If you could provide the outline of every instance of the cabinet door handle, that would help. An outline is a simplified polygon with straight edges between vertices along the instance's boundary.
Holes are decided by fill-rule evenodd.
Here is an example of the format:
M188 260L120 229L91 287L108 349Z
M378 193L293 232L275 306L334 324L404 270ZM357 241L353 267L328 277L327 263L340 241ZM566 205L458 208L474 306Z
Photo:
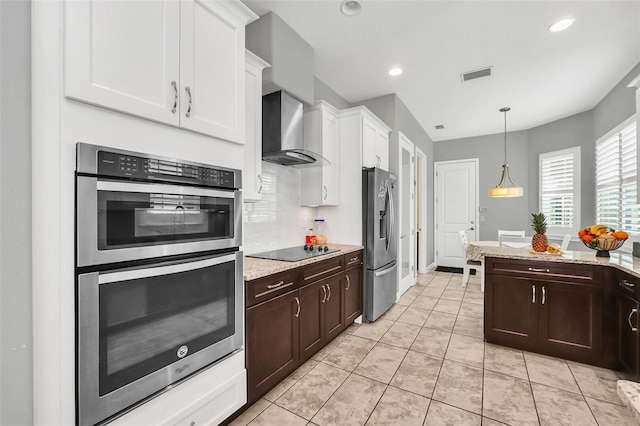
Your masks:
M631 318L634 313L637 313L638 310L634 308L635 309L632 309L628 317L628 322L630 326L632 332L636 332L638 329L638 328L633 326L631 322Z
M635 284L630 282L626 280L622 280L621 285L622 285L629 288L634 288L635 286Z
M536 290L535 285L532 285L532 303L536 303Z
M327 290L325 286L324 285L322 286L323 292L323 297L321 303L325 303L326 302L327 294Z
M188 95L188 108L185 114L187 116L185 117L190 117L192 104L192 98L191 91L189 86L186 86L185 89Z
M284 281L282 279L281 281L275 284L267 285L268 290L269 289L272 289L277 288L283 285L284 283Z
M326 301L329 301L331 296L331 289L329 284L327 284L328 294Z
M544 286L542 286L542 299L541 303L544 305L545 304L546 296L546 290Z
M171 110L172 113L175 113L177 108L178 96L178 91L176 81L172 81L171 84L174 90L174 102L173 106Z
M259 180L259 188L257 192L258 192L260 195L263 187L263 180L261 176L262 175L257 175L257 176Z
M534 272L544 272L548 273L550 272L549 269L539 268L531 268L531 267L527 270Z
M346 286L345 290L348 291L350 287L350 278L347 274L345 277L347 282L347 286Z
M295 317L299 317L300 311L301 310L299 298L297 297L295 297L295 300L297 304L297 311L295 315Z
M324 195L323 200L326 200L328 193L327 188L326 186L322 187L324 188Z

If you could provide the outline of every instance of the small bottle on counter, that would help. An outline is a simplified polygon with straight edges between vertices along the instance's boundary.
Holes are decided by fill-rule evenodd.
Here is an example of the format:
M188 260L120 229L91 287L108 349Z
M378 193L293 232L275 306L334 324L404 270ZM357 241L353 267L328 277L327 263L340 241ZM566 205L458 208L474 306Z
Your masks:
M313 228L309 228L305 239L305 243L308 245L315 245L316 243L316 236L314 235Z

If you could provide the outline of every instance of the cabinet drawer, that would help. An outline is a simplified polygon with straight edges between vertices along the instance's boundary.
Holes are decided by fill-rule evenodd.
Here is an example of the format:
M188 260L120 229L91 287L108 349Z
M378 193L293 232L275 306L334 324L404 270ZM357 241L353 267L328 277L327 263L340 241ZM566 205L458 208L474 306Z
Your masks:
M353 267L362 265L363 259L363 251L361 250L357 252L355 252L349 253L344 255L344 258L345 268L351 268Z
M619 271L617 275L616 286L617 284L618 291L631 297L636 301L640 300L640 279L636 277L626 273Z
M301 268L301 277L302 285L313 282L318 280L340 272L344 269L344 256L337 256L332 258L305 266Z
M297 273L297 269L292 269L257 279L245 282L246 306L248 307L280 295L297 288L296 277Z
M550 279L595 284L601 280L602 271L600 267L595 265L574 264L557 262L532 261L530 262L488 257L484 260L486 264L485 268L486 274L490 274L511 275L533 279Z

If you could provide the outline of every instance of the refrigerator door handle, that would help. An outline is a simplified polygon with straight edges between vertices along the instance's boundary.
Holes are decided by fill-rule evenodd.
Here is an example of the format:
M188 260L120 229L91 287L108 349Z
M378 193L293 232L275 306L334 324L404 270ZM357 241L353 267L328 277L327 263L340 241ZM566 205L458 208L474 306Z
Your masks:
M374 272L374 276L377 277L385 275L396 269L396 261L394 261L391 266L388 267L382 270Z
M393 200L393 195L391 192L391 187L388 185L387 189L390 202L389 205L390 222L389 227L388 237L387 252L388 252L391 245L391 239L394 234L395 224L395 208Z

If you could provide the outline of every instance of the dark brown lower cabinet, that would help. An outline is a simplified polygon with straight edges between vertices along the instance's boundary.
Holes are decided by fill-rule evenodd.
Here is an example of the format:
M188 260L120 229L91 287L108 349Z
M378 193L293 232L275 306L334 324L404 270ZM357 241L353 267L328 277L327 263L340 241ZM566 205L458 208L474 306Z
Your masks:
M246 332L247 354L246 358L248 374L248 401L253 401L266 392L294 371L299 364L299 314L300 310L298 290L294 290L264 302L251 307L246 310Z
M638 349L639 345L638 332L639 321L638 316L639 303L635 300L625 294L619 293L617 303L618 335L618 359L622 369L629 373L634 377L638 377L639 369Z
M306 285L300 288L300 301L301 305L300 322L300 362L304 362L310 358L330 341L344 330L344 316L342 304L342 274L337 274L311 284Z
M603 283L601 267L596 266L548 262L501 259L487 257L485 261L485 339L489 342L609 368L615 368L612 348L605 348L603 337L607 319L605 312L606 291L611 291L610 285Z
M345 270L344 295L343 294L344 304L345 326L351 323L362 314L363 298L362 286L363 284L363 271L361 263L359 266Z

